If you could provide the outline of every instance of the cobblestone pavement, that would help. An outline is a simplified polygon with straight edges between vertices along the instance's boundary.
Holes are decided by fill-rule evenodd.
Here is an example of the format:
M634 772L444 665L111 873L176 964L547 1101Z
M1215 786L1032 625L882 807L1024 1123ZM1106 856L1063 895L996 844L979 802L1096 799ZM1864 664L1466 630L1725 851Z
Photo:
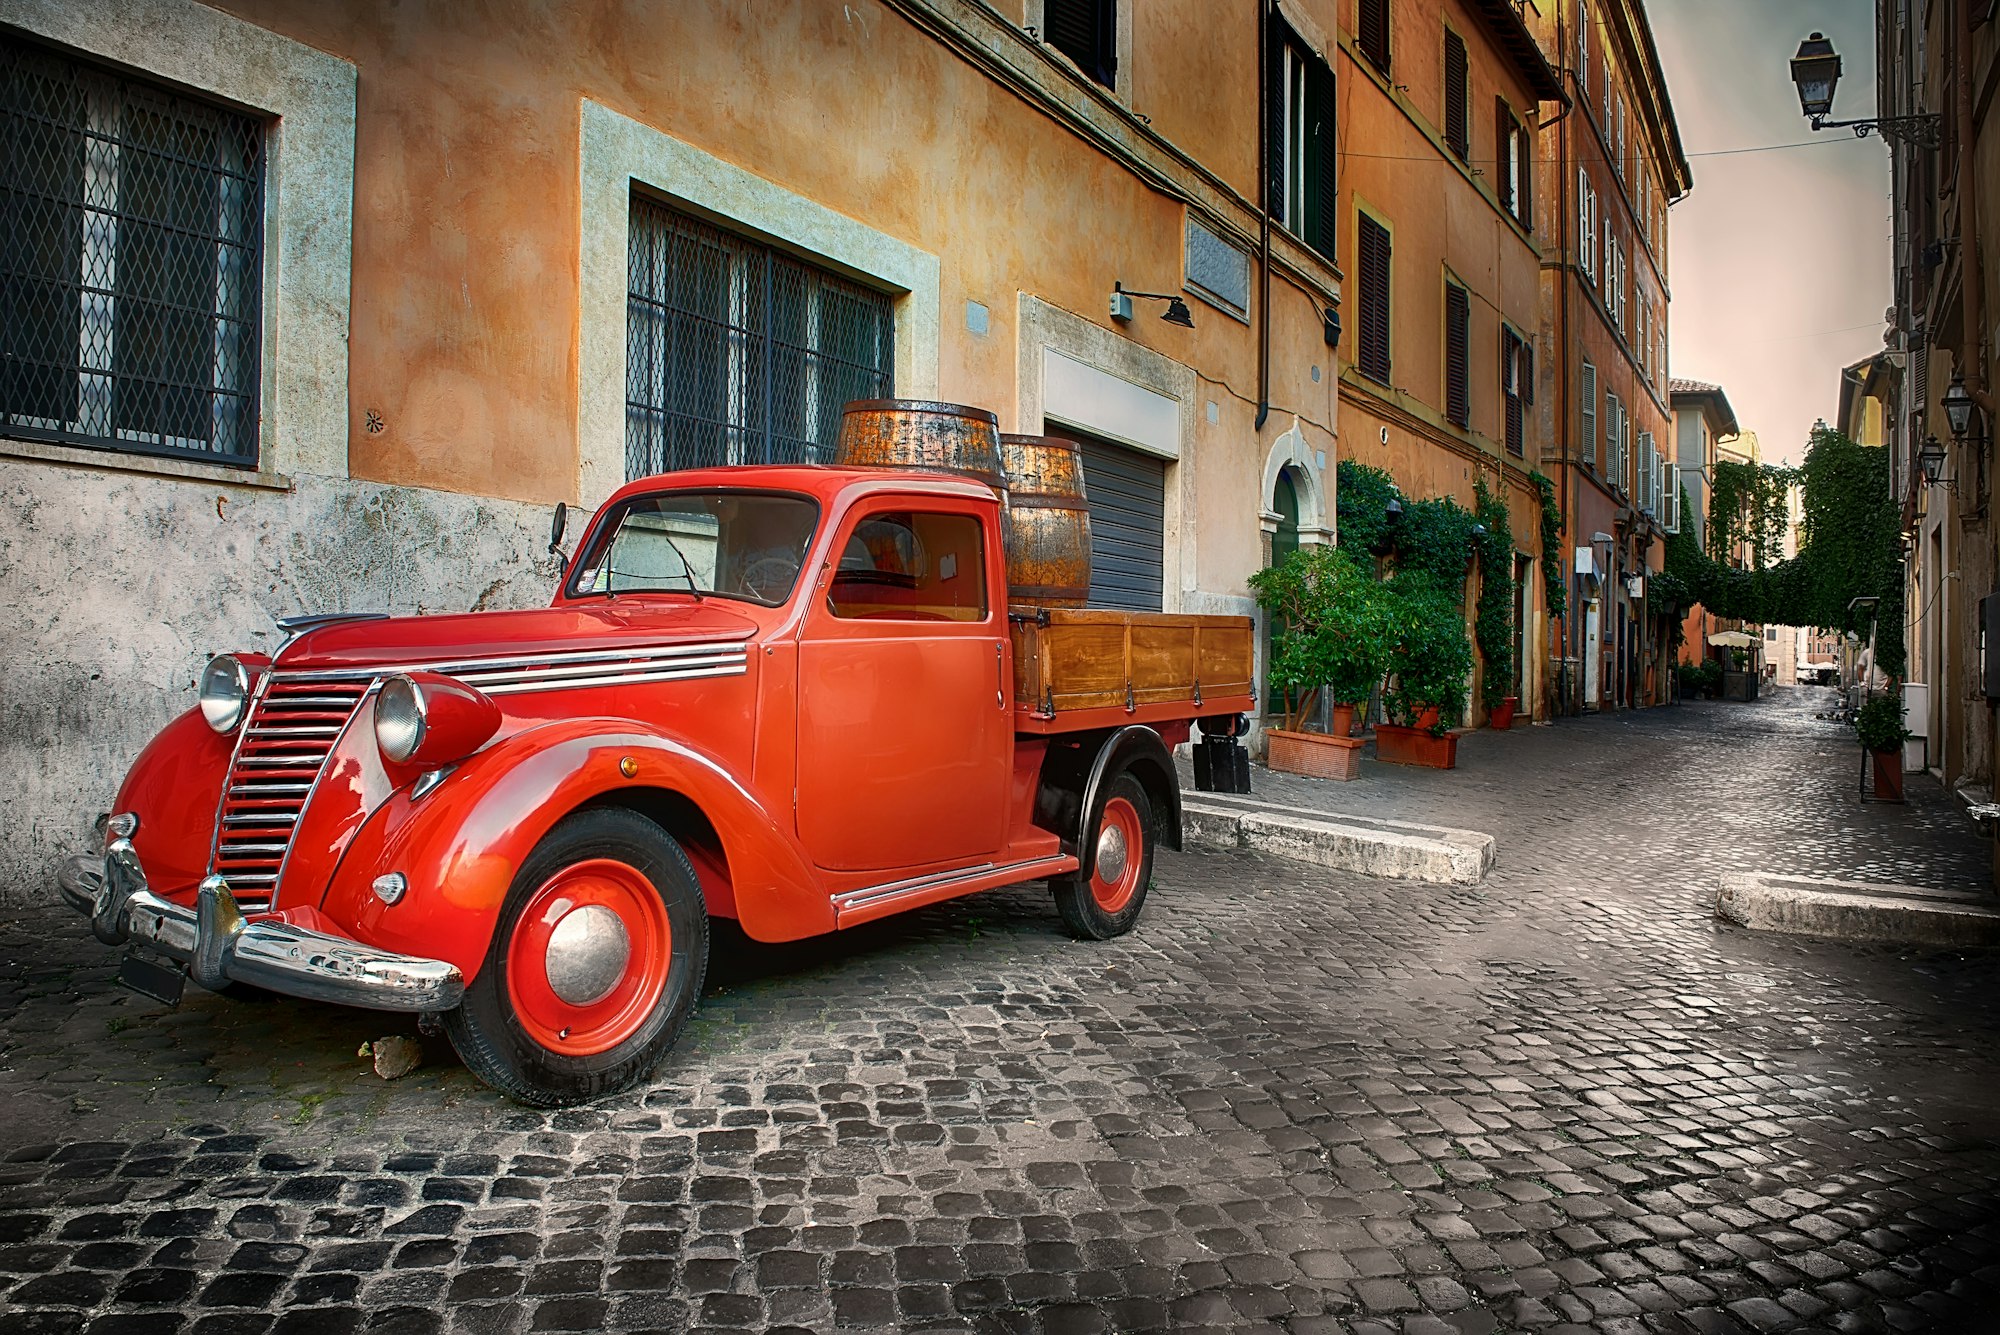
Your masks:
M811 1329L1764 1332L1995 1329L2000 1293L2000 961L1767 938L1715 923L1706 910L1718 872L1733 867L1965 883L1983 874L1983 853L1932 788L1903 810L1856 805L1851 735L1813 719L1808 698L1788 693L1750 707L1693 706L1467 739L1451 775L1368 767L1366 782L1326 787L1257 774L1267 795L1491 829L1501 848L1494 873L1476 889L1375 881L1245 855L1164 856L1141 929L1108 945L1069 942L1039 888L998 892L781 950L724 940L701 1015L651 1088L586 1109L531 1114L481 1089L434 1040L424 1069L386 1085L354 1054L391 1021L285 1002L231 1003L196 992L174 1013L111 986L112 956L65 915L0 921L0 1332L488 1331L793 1327Z

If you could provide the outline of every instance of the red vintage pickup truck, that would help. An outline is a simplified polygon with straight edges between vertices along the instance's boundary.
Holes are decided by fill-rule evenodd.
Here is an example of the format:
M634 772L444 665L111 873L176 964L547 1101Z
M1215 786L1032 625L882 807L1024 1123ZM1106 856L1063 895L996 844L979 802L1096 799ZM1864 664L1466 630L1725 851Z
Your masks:
M225 654L206 666L198 703L144 749L116 797L101 853L65 861L58 886L107 944L131 943L122 977L141 992L178 1002L184 976L219 992L246 987L418 1016L445 1031L471 1071L513 1099L549 1107L616 1091L648 1076L686 1023L704 983L711 917L730 918L761 942L800 939L990 887L1047 879L1063 922L1077 935L1103 939L1129 930L1145 905L1155 844L1179 845L1180 801L1171 751L1195 722L1231 734L1250 705L1250 622L1243 618L1009 610L1001 535L1004 499L991 485L934 473L802 466L724 468L663 475L627 485L596 514L547 609L429 616L304 618L273 655Z

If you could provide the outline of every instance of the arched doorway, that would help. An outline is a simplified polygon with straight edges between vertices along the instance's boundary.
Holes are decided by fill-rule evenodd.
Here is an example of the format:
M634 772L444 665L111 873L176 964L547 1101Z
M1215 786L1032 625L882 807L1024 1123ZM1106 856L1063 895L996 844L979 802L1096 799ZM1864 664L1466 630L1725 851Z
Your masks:
M1269 566L1279 566L1298 550L1300 543L1300 488L1295 467L1288 465L1280 469L1273 487L1269 510L1277 517L1270 533ZM1272 661L1276 628L1274 617L1265 617L1262 660L1266 668L1265 688L1262 694L1267 717L1280 720L1287 712L1288 704L1280 687L1269 679L1269 668Z

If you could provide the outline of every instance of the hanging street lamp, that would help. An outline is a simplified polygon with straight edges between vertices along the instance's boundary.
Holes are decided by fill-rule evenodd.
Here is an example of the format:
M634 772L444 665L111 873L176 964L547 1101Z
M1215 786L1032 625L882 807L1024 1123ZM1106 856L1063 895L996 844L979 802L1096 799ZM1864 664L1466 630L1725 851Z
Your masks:
M1842 71L1842 60L1824 34L1815 31L1802 41L1790 63L1791 77L1797 89L1802 111L1815 131L1827 128L1850 128L1859 139L1877 131L1887 140L1934 148L1941 142L1941 116L1933 113L1919 113L1906 116L1837 121L1827 119L1831 112L1836 88Z

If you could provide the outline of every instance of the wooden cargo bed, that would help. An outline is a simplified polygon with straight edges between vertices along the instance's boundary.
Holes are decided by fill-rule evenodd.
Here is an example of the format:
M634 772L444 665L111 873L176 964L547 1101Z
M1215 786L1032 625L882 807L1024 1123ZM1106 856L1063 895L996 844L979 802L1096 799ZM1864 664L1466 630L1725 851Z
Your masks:
M1013 639L1017 730L1029 732L1060 732L1095 727L1249 712L1253 704L1254 624L1250 617L1017 608L1009 615Z

